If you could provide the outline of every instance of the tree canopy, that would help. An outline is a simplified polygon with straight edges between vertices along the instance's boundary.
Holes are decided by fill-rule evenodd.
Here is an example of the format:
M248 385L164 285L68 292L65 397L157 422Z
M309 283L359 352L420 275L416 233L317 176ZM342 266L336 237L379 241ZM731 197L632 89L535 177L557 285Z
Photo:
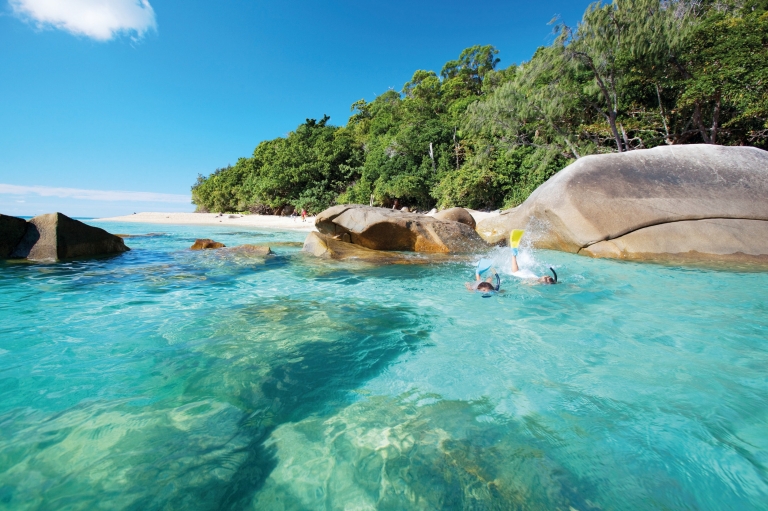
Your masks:
M359 203L389 206L395 201L420 209L440 207L500 208L519 204L541 183L572 161L589 154L627 151L664 145L699 143L767 147L768 135L768 0L719 1L705 0L618 0L590 5L577 27L556 24L553 44L539 48L529 61L499 70L498 50L490 45L469 47L439 71L417 70L400 91L390 90L370 101L354 101L347 126L332 126L328 117L308 119L285 137L259 143L251 156L196 180L191 193L198 210L272 212L290 206L316 212L338 203Z

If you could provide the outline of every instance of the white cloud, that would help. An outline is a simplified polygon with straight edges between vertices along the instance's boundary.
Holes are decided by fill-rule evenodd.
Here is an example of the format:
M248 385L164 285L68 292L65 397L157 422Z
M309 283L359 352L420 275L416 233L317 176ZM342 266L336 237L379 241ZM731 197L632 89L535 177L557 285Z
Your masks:
M5 184L0 184L0 194L23 195L33 194L45 197L52 197L71 198L80 200L103 201L123 201L146 202L180 203L189 204L191 200L191 196L176 194L167 194L147 192L113 191L92 190L35 186L21 186Z
M109 40L120 32L134 33L139 37L149 30L156 28L155 13L148 0L9 0L9 3L16 14L41 26L46 27L50 26L102 41Z

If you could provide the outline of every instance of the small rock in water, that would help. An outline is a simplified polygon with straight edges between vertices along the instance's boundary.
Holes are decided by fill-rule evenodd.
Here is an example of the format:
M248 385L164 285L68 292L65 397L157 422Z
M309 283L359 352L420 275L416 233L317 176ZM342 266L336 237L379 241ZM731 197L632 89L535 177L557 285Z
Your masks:
M191 250L200 250L213 249L224 248L225 246L223 243L217 242L210 239L197 239L193 245L192 244Z

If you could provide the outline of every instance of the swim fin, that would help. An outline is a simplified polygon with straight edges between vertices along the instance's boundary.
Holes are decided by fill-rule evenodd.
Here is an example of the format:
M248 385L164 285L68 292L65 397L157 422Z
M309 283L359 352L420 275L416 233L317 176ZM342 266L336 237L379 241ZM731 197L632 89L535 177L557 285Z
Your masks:
M516 248L518 247L523 236L525 232L524 230L512 230L510 234L510 238L509 243L510 248Z
M476 270L477 274L481 275L490 269L493 264L493 261L489 259L483 258L477 263Z

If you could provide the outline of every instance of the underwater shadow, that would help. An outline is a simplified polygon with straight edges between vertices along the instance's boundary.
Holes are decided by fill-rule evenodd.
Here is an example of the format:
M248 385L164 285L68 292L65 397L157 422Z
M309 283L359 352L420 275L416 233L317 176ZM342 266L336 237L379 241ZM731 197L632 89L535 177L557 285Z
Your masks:
M264 351L276 349L274 354L268 353L270 359L276 359L266 373L262 372L257 382L237 379L239 374L249 374L249 365L239 366L236 374L216 376L229 390L221 389L217 399L225 399L246 414L237 425L238 435L248 439L246 444L231 451L226 458L239 460L226 478L209 478L200 484L180 488L171 495L155 495L134 504L131 509L162 507L180 508L193 502L196 509L236 510L251 507L254 498L278 464L276 445L268 443L272 432L282 424L300 421L312 415L329 416L354 401L351 392L382 372L399 357L424 345L428 337L427 322L423 315L407 307L383 307L376 303L352 304L338 302L308 303L304 301L285 300L268 304L261 304L241 309L238 313L242 320L262 324L266 318L276 323L275 329L286 318L292 318L291 323L301 327L293 333L299 342L286 344L285 337L290 335L290 329L274 334L274 340L279 347L265 343ZM186 389L191 393L196 393L212 384L211 372L225 372L232 360L217 359L205 369L207 374ZM184 472L199 472L203 466L207 472L228 463L227 459L217 458L187 468ZM252 374L257 374L259 361L253 361Z

